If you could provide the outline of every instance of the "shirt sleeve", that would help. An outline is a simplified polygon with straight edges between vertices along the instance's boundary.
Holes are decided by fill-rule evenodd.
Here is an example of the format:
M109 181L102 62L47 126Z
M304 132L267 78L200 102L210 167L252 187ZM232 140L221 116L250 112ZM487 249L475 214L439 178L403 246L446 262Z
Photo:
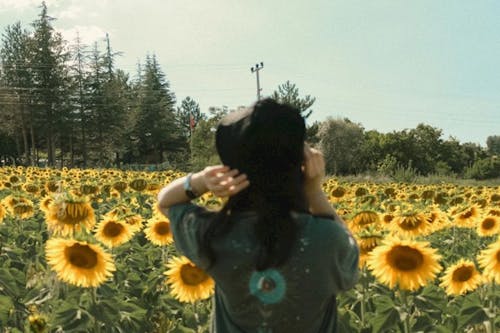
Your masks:
M207 213L206 209L197 205L190 203L176 204L168 209L168 215L175 244L176 249L183 255L190 259L194 264L201 268L203 268L206 262L200 252L199 239L199 232L203 224L208 222L206 217L203 216Z
M344 224L334 220L333 225L334 228L332 237L334 238L331 244L335 247L332 250L334 255L333 266L332 268L334 281L337 291L344 291L353 287L357 282L359 275L359 248L356 241L349 230Z

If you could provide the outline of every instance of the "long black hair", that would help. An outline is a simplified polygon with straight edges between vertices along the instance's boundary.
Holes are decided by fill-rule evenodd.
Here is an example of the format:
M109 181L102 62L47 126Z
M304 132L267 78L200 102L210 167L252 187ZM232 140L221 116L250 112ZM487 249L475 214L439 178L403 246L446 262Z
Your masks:
M256 103L252 108L240 114L230 115L227 120L223 119L217 130L216 144L222 163L247 174L250 184L248 188L230 198L220 212L215 215L201 235L201 248L212 266L217 259L211 244L214 240L227 234L231 228L232 213L238 211L254 211L258 215L254 230L259 246L255 264L256 270L263 270L270 267L277 267L285 263L297 238L298 227L291 215L292 211L308 211L304 193L302 168L305 133L305 123L298 110L290 106L278 103L270 98Z

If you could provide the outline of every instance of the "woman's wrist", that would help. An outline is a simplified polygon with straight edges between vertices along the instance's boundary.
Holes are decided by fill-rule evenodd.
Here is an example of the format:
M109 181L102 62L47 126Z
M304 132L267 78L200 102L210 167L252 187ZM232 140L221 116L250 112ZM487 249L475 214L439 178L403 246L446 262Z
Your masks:
M196 195L200 196L207 192L208 192L208 190L204 177L204 171L200 171L198 172L193 174L191 178L191 186L193 190L193 191Z

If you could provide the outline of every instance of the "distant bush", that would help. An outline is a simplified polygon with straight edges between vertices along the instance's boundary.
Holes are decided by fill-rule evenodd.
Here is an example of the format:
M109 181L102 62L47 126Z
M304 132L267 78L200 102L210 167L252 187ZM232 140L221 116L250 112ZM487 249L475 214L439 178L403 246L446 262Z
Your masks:
M471 166L466 169L464 174L465 178L469 178L476 179L480 180L493 178L500 177L500 159L493 157L489 157L491 158L486 158L478 160Z
M391 177L391 179L397 182L412 183L417 179L418 175L418 170L412 166L412 162L411 159L407 166L405 166L398 162L396 158L388 153L384 159L378 166L377 171L383 175Z

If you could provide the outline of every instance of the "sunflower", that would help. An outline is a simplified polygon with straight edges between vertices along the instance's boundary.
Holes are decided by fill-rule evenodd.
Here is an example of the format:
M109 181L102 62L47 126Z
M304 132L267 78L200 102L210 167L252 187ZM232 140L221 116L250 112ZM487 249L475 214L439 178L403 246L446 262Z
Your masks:
M488 215L491 215L500 217L500 209L491 209L490 211L489 209Z
M476 230L479 235L485 237L489 236L493 236L499 233L500 229L500 217L492 215L489 215L485 217L480 221Z
M123 216L123 220L130 228L133 233L137 232L141 230L143 226L143 220L144 220L142 216L138 214L132 214L134 213Z
M65 182L61 181L50 180L45 183L45 189L47 193L54 193L59 192L61 191L64 184L64 183Z
M395 217L395 215L391 213L386 213L382 215L382 220L384 224L389 225L394 221Z
M374 275L380 282L393 288L397 285L401 290L415 290L424 285L430 280L433 280L441 269L439 262L440 257L435 249L429 247L427 242L418 242L410 240L399 240L392 238L375 248L371 252L368 256L367 265L372 271Z
M445 274L441 277L441 281L440 286L445 289L448 295L460 295L466 293L467 291L471 291L475 290L482 280L481 274L477 271L475 266L473 262L469 260L461 259L460 261L446 269Z
M52 231L55 235L70 236L76 232L81 230L82 225L90 231L95 225L95 218L94 211L89 202L84 199L70 199L58 199L48 204L48 210L46 213L46 218L48 229Z
M33 203L30 201L32 200L24 199L19 202L13 206L13 211L15 216L17 216L22 219L26 219L32 217L34 214L34 208Z
M367 226L370 225L374 224L378 224L380 222L380 218L377 212L370 210L362 210L354 215L350 220L351 224L351 230L356 231L354 232L361 230Z
M347 191L344 187L340 186L336 186L338 187L332 189L329 194L329 200L332 201L337 202L341 199L345 197L347 193Z
M395 217L394 222L390 224L391 229L396 233L403 236L412 237L421 235L425 235L429 229L429 224L427 221L426 217L423 213L413 212L407 213L401 213Z
M144 231L146 238L150 240L153 244L161 246L167 245L173 242L173 237L172 232L170 226L170 222L167 217L161 218L156 216L149 220L148 219L148 224Z
M5 218L6 212L6 211L3 205L0 202L0 223L2 223L4 218Z
M365 265L366 261L370 252L375 248L382 243L383 237L382 235L378 234L372 234L368 235L359 235L356 237L357 239L360 251L359 266L360 267L366 266Z
M27 183L23 185L23 188L25 192L33 194L37 194L40 189L38 185L31 183Z
M464 227L474 227L475 223L478 219L480 216L480 210L477 206L473 205L454 214L454 222L457 226Z
M131 209L127 206L124 204L120 204L116 206L115 207L105 214L105 216L112 218L119 218L124 215L130 214L131 213Z
M477 258L480 266L483 270L483 276L484 276L491 281L500 284L500 238L495 242L494 242L488 246L485 250L481 251Z
M112 248L120 245L127 242L132 238L133 234L130 227L125 223L115 219L106 218L97 224L95 234L95 238L108 247Z
M126 182L122 181L118 181L112 184L112 188L120 193L126 190L128 186L128 184Z
M2 201L5 206L8 213L13 216L16 216L22 219L26 219L34 215L34 207L32 201L22 196L10 195L6 197Z
M360 197L369 194L369 190L362 186L358 186L355 191L354 194L356 197Z
M434 232L442 229L448 226L449 225L447 217L447 215L437 207L435 206L431 206L430 211L426 213L425 214L426 220L428 223L432 232Z
M82 242L70 239L53 238L48 240L45 247L47 262L56 273L58 278L63 281L81 287L97 287L106 281L116 269L111 255L105 252L99 245Z
M39 208L47 215L50 209L50 205L54 200L53 196L47 195L40 200Z
M147 189L148 181L142 178L135 178L128 184L130 187L136 191L141 192Z
M166 283L170 286L172 295L180 301L193 303L194 301L205 299L209 297L213 294L215 284L213 279L204 271L196 266L186 257L175 257L167 264L168 270L164 273L167 277Z

